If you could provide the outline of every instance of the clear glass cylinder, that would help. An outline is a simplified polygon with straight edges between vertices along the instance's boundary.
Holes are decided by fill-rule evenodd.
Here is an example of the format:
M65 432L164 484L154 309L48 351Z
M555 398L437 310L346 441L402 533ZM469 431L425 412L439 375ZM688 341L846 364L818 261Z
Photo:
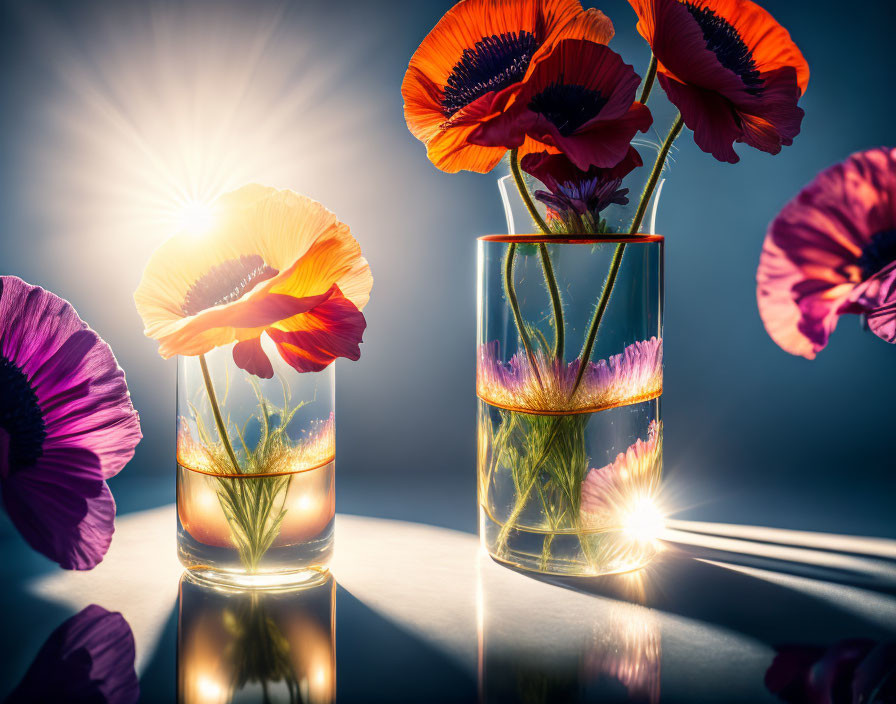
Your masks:
M208 585L191 577L189 573L182 578L179 593L177 652L177 701L183 704L224 704L228 702L268 702L330 704L336 700L335 609L335 581L329 576L320 584L300 589L248 590Z
M282 360L269 340L262 341L275 370L272 379L263 379L246 372L235 365L231 347L220 347L201 357L180 357L178 361L177 418L177 476L178 554L182 564L199 578L241 586L273 586L318 581L325 577L333 548L335 459L334 364L316 373L298 373Z
M593 575L633 570L649 562L657 550L656 534L661 526L658 498L662 469L662 419L663 237L653 235L596 237L575 235L539 236L484 236L478 242L478 360L477 365L479 498L482 542L494 559L525 569L556 575Z

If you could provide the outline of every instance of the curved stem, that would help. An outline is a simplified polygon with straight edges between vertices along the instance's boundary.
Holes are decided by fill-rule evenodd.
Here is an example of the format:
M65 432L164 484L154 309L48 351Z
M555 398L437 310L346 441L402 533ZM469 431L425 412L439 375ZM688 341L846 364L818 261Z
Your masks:
M638 102L646 104L651 93L657 74L658 62L656 56L652 54L648 70L644 80L642 90Z
M550 229L537 210L526 186L523 178L519 163L518 150L513 148L510 153L510 164L512 176L527 209L531 217L543 234L551 234Z
M238 462L229 439L209 372L206 360L204 354L200 354L199 360L210 404L217 429L223 445L233 466L237 474L241 474L242 470Z
M508 247L505 259L504 275L505 293L511 308L519 335L526 354L532 368L540 385L541 381L535 356L532 349L520 310L515 290L513 273L517 243L511 243Z
M542 242L539 246L539 255L548 289L551 298L555 328L554 358L562 363L565 350L565 323L561 296L547 245ZM549 228L535 206L524 180L520 168L517 149L513 149L510 155L511 170L515 183L531 217L544 234L551 234Z
M555 335L554 358L562 364L565 351L565 323L561 297L548 249L545 243L539 243L539 254L545 279L547 283L551 299L555 324Z

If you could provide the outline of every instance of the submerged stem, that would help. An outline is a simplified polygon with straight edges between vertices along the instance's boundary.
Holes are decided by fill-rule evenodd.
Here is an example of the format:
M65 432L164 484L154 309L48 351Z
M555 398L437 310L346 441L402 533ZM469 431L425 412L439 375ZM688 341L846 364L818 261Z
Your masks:
M237 474L243 473L241 469L229 439L224 421L219 406L217 398L204 354L199 354L199 361L202 373L211 408L220 439Z
M512 242L508 247L505 258L504 275L505 294L510 305L521 341L528 359L540 384L541 380L536 361L520 310L519 304L515 289L513 272L517 245Z

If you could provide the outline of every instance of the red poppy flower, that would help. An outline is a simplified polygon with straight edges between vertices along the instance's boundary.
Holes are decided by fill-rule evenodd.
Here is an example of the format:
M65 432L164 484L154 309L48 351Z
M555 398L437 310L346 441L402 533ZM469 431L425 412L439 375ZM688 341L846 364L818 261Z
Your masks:
M632 67L624 63L621 57L606 46L585 40L566 39L559 42L549 56L536 66L517 94L511 97L504 112L472 132L469 139L476 144L520 148L521 153L544 149L563 152L576 167L584 171L592 167L614 168L628 155L632 138L639 132L646 132L653 122L649 108L635 101L635 94L641 80ZM531 139L539 146L533 147Z
M786 206L772 224L766 237L757 275L759 311L768 333L785 351L811 359L826 345L840 315L847 313L865 314L871 331L889 343L896 343L896 149L881 148L857 154L822 173Z
M428 156L437 167L448 172L467 170L485 173L493 169L507 151L503 146L483 146L469 142L470 132L501 114L509 99L559 39L575 37L606 44L613 36L612 22L597 10L584 11L578 0L463 0L448 11L424 40L412 58L402 85L406 119L411 132L427 146Z
M680 110L684 122L693 132L698 146L721 161L735 163L740 160L733 148L733 142L742 142L768 153L777 154L783 146L789 146L799 132L804 112L796 105L808 86L809 66L787 31L765 10L749 0L629 0L639 17L638 30L650 44L658 61L658 79L669 98Z

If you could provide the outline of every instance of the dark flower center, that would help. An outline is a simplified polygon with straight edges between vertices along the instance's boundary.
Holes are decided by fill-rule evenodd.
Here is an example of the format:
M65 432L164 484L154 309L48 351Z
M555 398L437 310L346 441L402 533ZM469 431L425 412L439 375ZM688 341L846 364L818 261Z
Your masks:
M568 137L584 124L598 115L609 100L596 91L579 85L563 84L561 75L561 82L554 82L533 97L528 105L529 109L542 115L552 123L564 137Z
M858 262L863 274L863 279L868 279L896 260L896 228L875 234L863 250Z
M690 2L684 1L684 5L700 26L708 49L714 53L722 65L739 76L747 87L747 92L757 96L761 92L763 81L757 68L752 53L734 27L726 20L708 8L695 6Z
M228 260L214 266L195 282L188 291L181 306L183 313L187 316L195 315L206 309L236 301L246 292L260 282L271 278L277 274L277 270L267 265L260 255L244 255L237 258Z
M446 82L442 103L444 114L449 118L463 108L487 93L501 90L523 78L537 47L535 36L531 32L521 31L486 37L476 43L473 49L465 49L460 60L454 67Z
M0 425L9 435L9 463L12 468L32 466L43 453L43 443L46 437L46 428L37 397L26 376L19 367L0 355Z

